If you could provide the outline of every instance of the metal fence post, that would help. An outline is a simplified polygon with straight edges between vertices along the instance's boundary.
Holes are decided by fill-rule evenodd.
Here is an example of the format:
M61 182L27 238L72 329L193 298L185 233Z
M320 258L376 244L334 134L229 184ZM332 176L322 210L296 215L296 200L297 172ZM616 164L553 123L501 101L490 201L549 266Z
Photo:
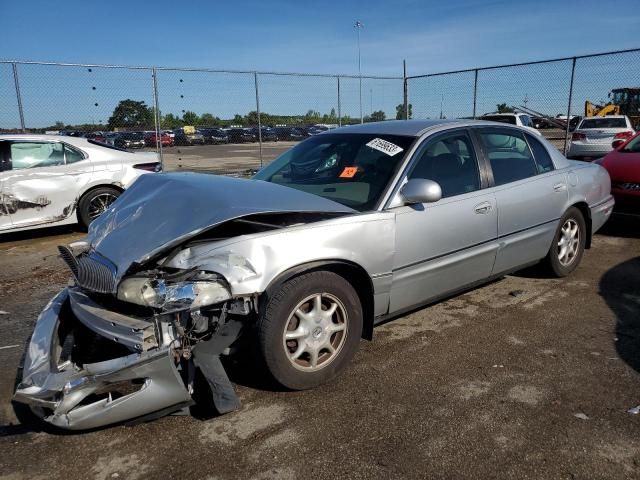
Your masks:
M342 125L341 104L340 82L340 78L338 75L337 78L337 99L338 119L338 126L341 127Z
M568 147L568 141L570 125L570 119L572 99L576 61L576 57L573 57L569 92L568 106L567 110L566 127L563 152L566 157Z
M477 111L477 95L478 75L478 69L475 69L474 83L473 98L473 119L476 119L477 114L476 109Z
M17 99L20 120L20 124L22 133L25 133L25 128L24 115L20 87L18 76L17 66L15 62L12 65L16 95Z
M406 60L403 60L403 97L404 115L404 119L407 120L409 119L408 106L408 82L406 70Z
M258 76L257 72L254 72L255 95L256 99L256 108L258 124L258 132L259 150L260 166L262 169L263 163L262 142L261 125L260 104L259 99Z
M160 133L160 128L161 118L160 114L158 94L157 77L157 71L155 67L152 70L152 80L153 92L154 110L155 112L154 117L154 121L156 140L156 150L159 154L161 169L164 170L164 166L162 145Z

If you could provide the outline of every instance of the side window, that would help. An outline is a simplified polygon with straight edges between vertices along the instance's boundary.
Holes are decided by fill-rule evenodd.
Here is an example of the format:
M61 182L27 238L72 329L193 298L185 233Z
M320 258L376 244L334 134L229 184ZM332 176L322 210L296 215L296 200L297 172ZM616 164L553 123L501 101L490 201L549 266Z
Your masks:
M79 151L72 148L67 145L64 146L64 147L66 163L68 164L75 163L79 161L84 160L84 155Z
M526 115L521 115L520 118L523 126L531 126L530 118Z
M479 190L481 186L478 165L471 141L466 132L457 132L429 141L418 155L418 160L408 177L409 179L416 178L430 179L440 184L443 194L443 198Z
M479 129L478 134L492 169L495 185L497 186L512 182L533 176L537 174L537 167L528 145L521 133L510 130L488 129Z
M64 164L64 156L63 145L59 143L39 142L13 142L10 147L10 153L13 170L56 166Z
M554 170L554 165L552 160L547 150L542 143L530 135L526 135L528 143L531 148L536 164L538 173L545 173Z

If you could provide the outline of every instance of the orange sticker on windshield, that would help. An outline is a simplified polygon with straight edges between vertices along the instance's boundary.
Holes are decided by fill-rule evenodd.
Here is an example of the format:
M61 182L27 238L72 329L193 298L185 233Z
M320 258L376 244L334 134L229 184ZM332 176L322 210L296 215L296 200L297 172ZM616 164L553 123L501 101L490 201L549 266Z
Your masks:
M339 176L341 178L353 178L356 174L358 170L357 166L353 167L345 167L344 169Z

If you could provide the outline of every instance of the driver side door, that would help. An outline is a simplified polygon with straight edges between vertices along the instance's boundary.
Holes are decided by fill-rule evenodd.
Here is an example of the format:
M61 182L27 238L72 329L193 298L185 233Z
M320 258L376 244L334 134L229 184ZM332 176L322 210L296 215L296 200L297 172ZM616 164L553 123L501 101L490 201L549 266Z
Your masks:
M91 162L83 153L61 142L31 141L8 141L8 152L11 169L6 172L2 185L5 208L11 217L11 228L15 229L60 222L74 214L79 192L90 180L92 172Z

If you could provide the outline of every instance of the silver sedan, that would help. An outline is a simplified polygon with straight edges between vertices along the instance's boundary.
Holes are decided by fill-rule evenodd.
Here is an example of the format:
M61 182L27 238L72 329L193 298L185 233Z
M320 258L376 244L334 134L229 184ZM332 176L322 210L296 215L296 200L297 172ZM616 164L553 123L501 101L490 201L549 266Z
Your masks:
M14 397L50 423L66 429L87 429L137 418L151 418L183 409L197 399L196 371L207 380L209 399L221 414L238 408L239 402L219 358L225 355L242 355L252 347L274 380L290 389L308 389L329 381L347 366L357 349L361 337L372 339L374 325L539 261L551 276L566 276L577 267L594 234L607 220L613 208L609 175L598 165L569 161L545 140L520 127L490 122L458 121L395 121L348 127L313 136L282 155L250 180L183 173L143 176L92 224L85 240L59 248L74 277L74 284L56 295L38 318Z

